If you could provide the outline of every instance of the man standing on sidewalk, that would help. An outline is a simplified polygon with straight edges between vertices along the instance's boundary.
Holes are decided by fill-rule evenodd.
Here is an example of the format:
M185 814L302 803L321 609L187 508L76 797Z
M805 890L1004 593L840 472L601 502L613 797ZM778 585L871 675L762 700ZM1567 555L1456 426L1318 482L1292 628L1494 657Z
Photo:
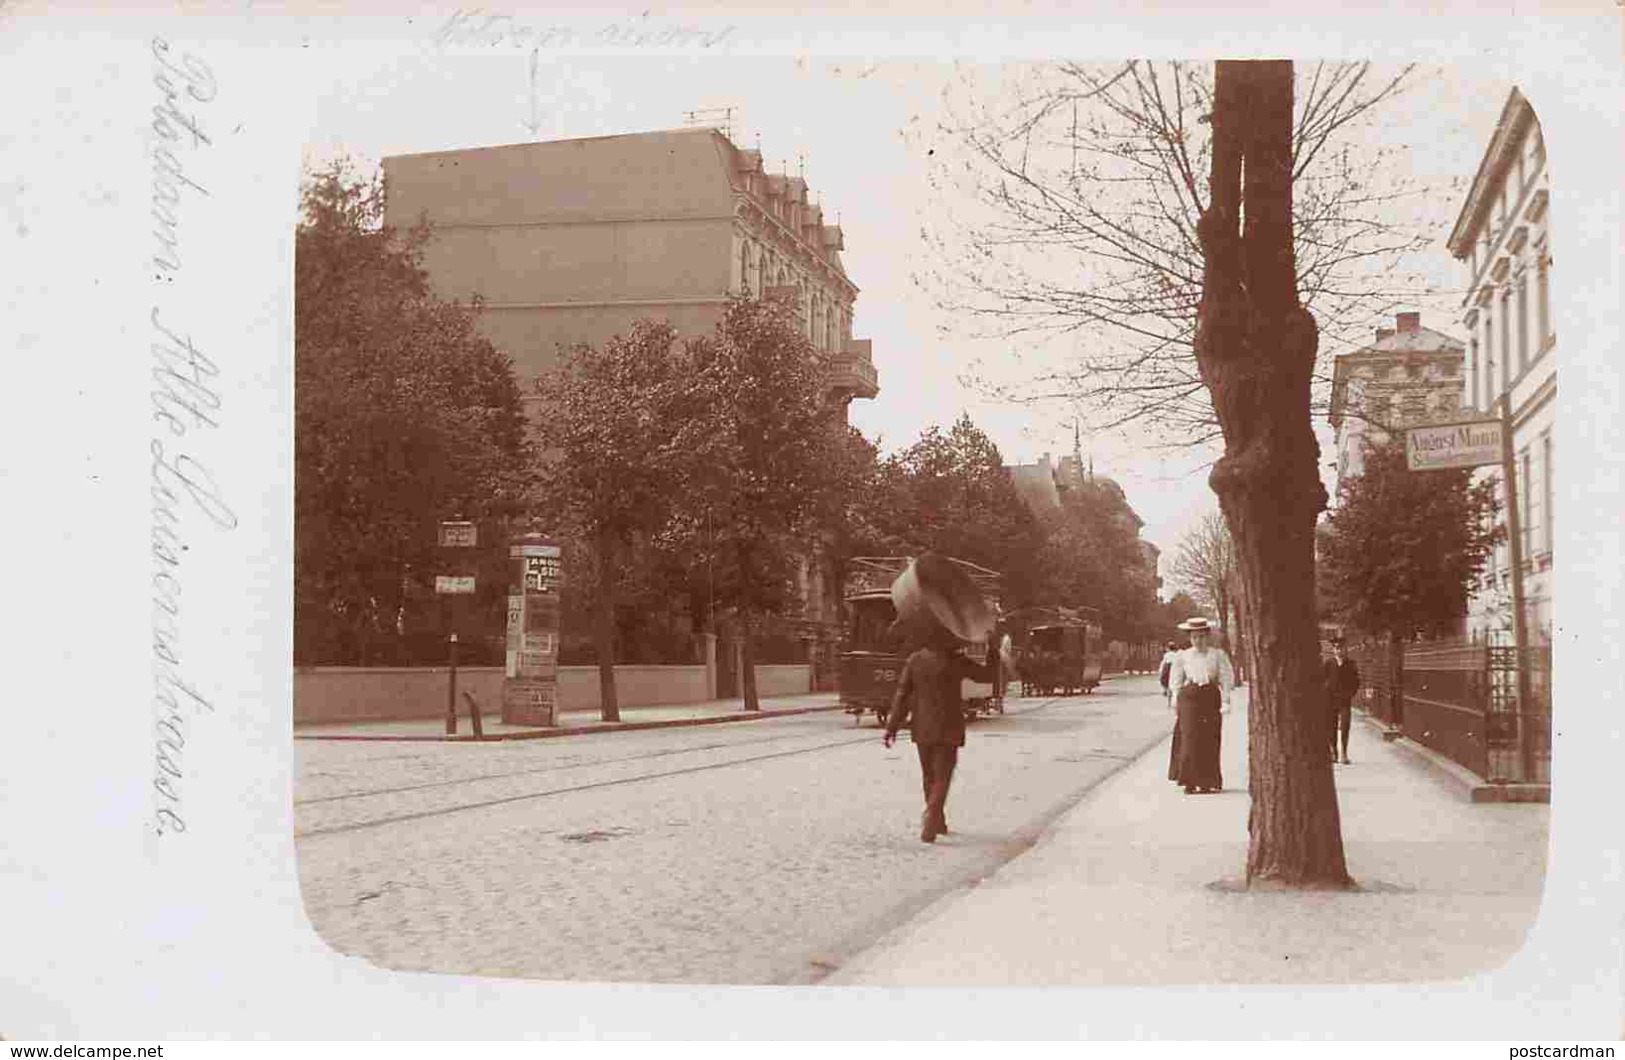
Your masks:
M921 842L934 842L937 835L948 833L945 806L959 750L965 744L965 722L960 686L964 678L983 683L993 679L995 663L978 664L961 653L958 639L940 628L931 634L927 644L910 655L901 674L883 736L884 745L891 748L898 730L905 722L911 722L911 733L920 761L925 808L922 818Z
M1331 641L1332 657L1324 662L1324 684L1327 696L1330 746L1332 761L1339 762L1338 741L1341 736L1341 762L1349 765L1348 749L1352 701L1360 686L1360 676L1355 662L1347 656L1342 636L1334 636Z

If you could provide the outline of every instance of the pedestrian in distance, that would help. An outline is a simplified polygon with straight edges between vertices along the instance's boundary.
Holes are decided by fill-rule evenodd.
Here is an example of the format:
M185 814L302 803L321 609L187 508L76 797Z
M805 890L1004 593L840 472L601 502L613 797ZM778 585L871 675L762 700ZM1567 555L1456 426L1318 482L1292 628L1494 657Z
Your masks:
M885 746L890 749L902 724L909 723L920 764L925 805L921 825L920 841L929 843L949 831L944 811L960 748L965 745L965 719L960 685L965 679L983 683L993 679L996 663L978 663L963 654L960 640L941 628L924 635L925 645L910 653L899 680L882 739Z
M1165 651L1161 659L1159 667L1159 682L1170 709L1173 709L1173 703L1170 691L1169 684L1172 664L1178 653L1177 644L1171 640L1166 642Z
M1234 682L1233 670L1227 654L1212 644L1213 628L1205 618L1194 617L1177 627L1190 634L1191 646L1175 655L1170 667L1169 689L1176 706L1175 755L1171 763L1172 779L1183 787L1186 794L1210 793L1222 790L1223 785L1220 761L1223 710L1228 709Z
M1178 653L1178 647L1175 641L1170 640L1165 643L1165 650L1159 665L1159 681L1167 708L1170 712L1175 712L1175 703L1169 684L1173 663ZM1172 734L1168 775L1169 781L1177 781L1180 749L1180 735L1176 711L1174 728Z
M1341 737L1341 764L1350 764L1348 745L1351 721L1352 702L1361 685L1358 668L1353 659L1347 657L1345 643L1340 635L1331 640L1332 657L1323 663L1324 683L1328 705L1328 718L1331 759L1335 763L1339 761L1338 744Z
M999 677L996 686L996 694L1002 697L1005 693L1006 687L1011 680L1020 677L1015 661L1015 648L1011 634L1006 629L1000 639L998 653Z

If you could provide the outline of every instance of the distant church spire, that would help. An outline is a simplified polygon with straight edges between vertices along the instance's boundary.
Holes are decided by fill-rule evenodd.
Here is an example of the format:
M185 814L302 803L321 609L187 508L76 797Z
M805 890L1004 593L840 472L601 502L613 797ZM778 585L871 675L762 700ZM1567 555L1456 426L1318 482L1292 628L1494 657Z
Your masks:
M1074 423L1074 458L1077 466L1081 468L1084 464L1081 446L1081 429L1080 422L1075 418ZM1087 480L1092 483L1094 479L1093 455L1091 451L1087 463Z

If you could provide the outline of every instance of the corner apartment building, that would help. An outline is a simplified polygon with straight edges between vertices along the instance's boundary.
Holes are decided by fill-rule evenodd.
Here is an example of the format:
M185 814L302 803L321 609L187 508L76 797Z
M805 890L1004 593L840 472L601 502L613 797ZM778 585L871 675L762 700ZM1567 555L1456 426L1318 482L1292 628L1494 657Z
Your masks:
M1419 312L1397 313L1394 328L1379 327L1372 345L1335 357L1329 422L1334 427L1338 482L1362 474L1367 446L1384 443L1404 429L1431 422L1447 422L1461 417L1462 381L1465 347L1461 340L1422 325Z
M842 402L875 396L879 389L869 341L852 339L853 306L858 293L840 261L845 238L839 226L826 223L803 178L764 172L760 152L740 149L715 127L686 129L397 156L383 159L389 224L405 227L427 219L434 232L423 259L436 295L449 299L483 299L482 332L514 361L522 382L557 362L561 347L600 344L646 317L667 319L684 336L710 333L731 294L793 295L807 336L828 358L831 391Z
M1521 91L1511 90L1446 245L1465 271L1462 325L1470 337L1462 390L1464 407L1473 415L1490 417L1510 407L1520 521L1526 621L1531 645L1549 641L1552 629L1554 516L1555 329L1550 307L1549 280L1552 257L1548 239L1549 176L1539 120ZM1510 549L1503 543L1495 553L1469 603L1467 631L1474 639L1510 644L1512 635ZM1485 467L1474 473L1479 478L1497 481L1498 495L1504 496L1500 467Z

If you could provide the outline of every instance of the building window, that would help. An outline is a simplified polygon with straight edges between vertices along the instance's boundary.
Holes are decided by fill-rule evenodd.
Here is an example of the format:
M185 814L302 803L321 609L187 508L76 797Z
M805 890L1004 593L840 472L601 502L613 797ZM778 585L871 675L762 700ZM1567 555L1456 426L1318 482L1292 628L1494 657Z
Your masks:
M1549 311L1548 267L1549 261L1543 250L1539 255L1537 274L1537 293L1536 300L1538 335L1542 348L1552 333Z
M1533 554L1533 542L1538 539L1534 528L1539 518L1539 511L1534 502L1537 495L1536 485L1531 476L1533 469L1530 448L1524 447L1518 455L1518 474L1520 478L1519 500L1521 521L1520 545L1523 563L1531 562Z
M1425 394L1411 394L1404 397L1403 408L1403 422L1407 424L1419 423L1426 418L1427 411Z
M740 248L739 288L747 297L750 293L751 288L750 279L750 246L748 241L742 241Z
M1541 459L1541 482L1545 511L1544 534L1542 542L1547 553L1554 552L1554 536L1555 512L1553 474L1553 445L1551 432L1549 428L1540 435Z
M1484 324L1484 364L1481 407L1485 412L1492 409L1495 395L1494 384L1496 362L1494 346L1494 333L1492 315L1486 309Z
M1513 349L1509 322L1510 314L1510 292L1504 292L1500 300L1500 330L1503 348L1501 362L1500 388L1503 393L1509 389L1512 380L1511 365Z
M1527 365L1529 361L1527 292L1526 274L1520 272L1516 285L1516 312L1518 367L1520 373Z
M1475 335L1470 341L1468 361L1468 374L1466 386L1467 400L1476 407L1478 398L1479 344Z

